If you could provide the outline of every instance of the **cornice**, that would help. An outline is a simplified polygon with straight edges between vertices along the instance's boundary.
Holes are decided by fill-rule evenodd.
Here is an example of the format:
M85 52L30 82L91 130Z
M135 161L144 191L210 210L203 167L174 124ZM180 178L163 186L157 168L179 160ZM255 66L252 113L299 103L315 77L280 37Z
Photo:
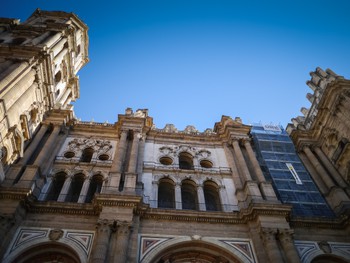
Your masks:
M183 210L157 209L151 208L145 209L145 208L136 210L136 213L139 214L142 219L163 220L173 221L190 222L228 224L245 224L256 219L259 215L267 215L286 218L289 217L291 208L289 205L280 205L258 204L251 204L251 206L246 209L241 209L240 211L226 212L215 212L201 211Z
M289 222L292 228L313 228L332 229L344 229L348 226L350 225L350 219L348 215L343 215L341 216L333 219L327 218L291 218Z

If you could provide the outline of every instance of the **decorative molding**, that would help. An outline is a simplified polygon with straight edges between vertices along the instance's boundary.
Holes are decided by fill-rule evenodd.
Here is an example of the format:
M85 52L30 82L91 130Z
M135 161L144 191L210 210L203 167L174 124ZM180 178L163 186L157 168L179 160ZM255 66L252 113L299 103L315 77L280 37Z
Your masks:
M142 236L140 237L139 248L139 261L141 262L144 257L152 250L162 243L171 239L173 238L171 237L162 237Z
M161 251L166 251L168 247L185 242L189 242L193 240L197 242L202 242L219 248L225 251L228 251L232 253L243 262L248 263L253 263L257 262L257 261L251 241L252 240L246 239L235 238L229 239L225 238L225 239L214 237L204 237L196 235L192 236L173 236L175 235L167 236L147 234L139 235L139 249L138 262L148 262ZM187 244L190 246L192 244Z
M350 261L350 243L329 242L325 241L304 241L296 240L294 243L300 257L302 263L311 263L314 258L320 255L326 254L327 255L333 255L341 257Z
M39 246L43 244L47 244L49 242L54 242L57 244L61 244L65 246L68 246L76 252L79 256L82 262L86 262L91 252L92 248L93 241L95 233L94 231L76 230L62 229L44 228L24 227L20 227L13 238L4 258L4 262L10 262L31 247Z

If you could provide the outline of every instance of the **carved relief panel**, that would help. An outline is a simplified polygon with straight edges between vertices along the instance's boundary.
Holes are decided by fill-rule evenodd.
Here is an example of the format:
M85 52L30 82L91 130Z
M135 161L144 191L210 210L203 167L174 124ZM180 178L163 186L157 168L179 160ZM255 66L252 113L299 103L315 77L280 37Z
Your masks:
M67 160L73 160L83 162L89 162L93 161L110 163L113 159L116 145L115 141L106 140L102 139L94 138L83 137L75 138L69 137L71 138L67 138L56 159Z

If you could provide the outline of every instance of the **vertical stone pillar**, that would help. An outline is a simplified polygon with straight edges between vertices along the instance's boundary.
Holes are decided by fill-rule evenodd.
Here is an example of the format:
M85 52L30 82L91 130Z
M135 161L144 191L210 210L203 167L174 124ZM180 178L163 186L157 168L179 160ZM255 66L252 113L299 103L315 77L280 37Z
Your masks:
M316 154L322 162L326 168L330 173L335 181L337 182L339 186L343 187L347 187L347 185L340 174L338 172L328 158L319 147L314 147L314 150Z
M277 243L276 237L277 231L276 229L268 228L262 228L260 232L267 255L270 263L279 263L284 262Z
M264 182L266 181L259 164L254 153L250 144L250 140L246 139L244 140L243 141L244 147L246 148L248 155L250 161L252 165L256 176L259 183Z
M41 166L48 157L49 154L48 153L53 147L56 142L56 140L60 131L60 126L54 126L53 130L49 137L40 153L36 159L34 163L34 165Z
M233 209L229 207L228 206L228 202L227 197L226 190L224 185L222 185L221 187L220 185L219 192L221 204L221 207L222 211L232 211Z
M42 190L38 199L41 201L45 201L46 199L52 184L52 179L54 178L50 177L49 177L46 183L43 187Z
M299 156L306 168L309 173L320 191L323 195L326 195L328 192L327 188L323 181L320 179L318 174L317 173L317 172L313 166L310 162L310 161L307 157L304 152L300 152L302 153L299 153Z
M111 235L111 225L109 221L105 219L106 220L100 220L97 225L96 227L97 233L97 238L93 256L91 262L94 263L105 263L105 262L107 255L110 237Z
M158 206L158 190L159 182L157 181L152 181L152 199L150 201L150 206L153 208L157 208Z
M176 209L180 209L181 211L182 207L182 203L181 188L181 183L176 183L175 188L175 205Z
M198 207L200 211L206 211L206 206L204 193L203 189L203 185L198 185L197 188Z
M128 130L123 130L122 129L120 138L115 150L114 161L113 159L112 165L110 170L110 174L108 184L104 189L104 193L116 193L118 190L120 182L122 165L124 159L126 148Z
M313 165L315 168L317 172L328 189L329 189L335 186L334 182L331 179L326 171L323 167L322 165L311 151L309 147L307 146L306 145L303 149L307 157Z
M143 135L139 142L139 151L138 156L139 156L136 170L137 174L141 175L142 171L143 161L144 157L145 145L145 135ZM143 177L139 176L137 178L137 183L142 183L142 178Z
M282 246L284 252L286 256L288 263L300 263L300 258L296 249L293 242L293 235L294 231L290 229L286 229L282 230L279 230L278 237Z
M118 222L117 233L117 238L116 249L115 254L119 256L115 257L114 263L123 263L127 262L127 256L129 239L131 227L131 224L127 222L120 222L119 224Z
M64 202L66 199L68 192L69 191L72 179L72 177L71 176L67 176L64 183L58 198L57 201L60 202Z
M116 157L115 158L115 162L113 162L111 169L111 171L116 172L121 172L122 165L124 158L126 150L127 138L128 131L126 130L122 130L119 142L117 146L118 148L118 153Z
M90 177L85 177L85 179L81 190L80 193L78 201L78 203L84 203L86 199L90 184L91 180L90 181Z
M266 182L266 180L264 176L262 171L255 154L251 146L250 140L246 139L243 142L245 148L248 154L249 159L253 167L254 172L259 183L260 190L266 200L272 200L276 201L278 200L275 192L271 184L271 183Z
M240 189L242 188L242 184L236 164L233 158L231 150L228 147L226 143L224 143L224 149L230 168L231 168L233 180L235 185L236 189Z
M241 172L245 182L248 181L252 181L252 179L251 177L247 166L242 153L240 147L238 140L238 138L234 138L232 141L232 145L236 156L238 160L238 165L239 169Z
M24 153L23 159L22 157L18 163L18 164L25 165L26 165L28 161L31 157L38 146L43 137L46 132L48 128L49 127L45 124L42 124L42 125L32 141L29 146Z
M140 137L139 136L140 134L135 132L132 144L132 146L129 163L128 172L128 173L132 173L135 174L136 172L138 156L138 152L139 144Z

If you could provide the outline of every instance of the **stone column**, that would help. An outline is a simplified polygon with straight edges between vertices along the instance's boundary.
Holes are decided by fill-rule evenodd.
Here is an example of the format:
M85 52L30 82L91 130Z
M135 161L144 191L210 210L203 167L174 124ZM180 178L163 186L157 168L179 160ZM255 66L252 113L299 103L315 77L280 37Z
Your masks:
M152 181L152 199L150 201L150 206L153 208L157 208L158 206L158 188L159 182L157 181Z
M238 140L238 138L234 138L232 141L232 145L236 156L238 160L238 164L239 170L240 170L245 181L252 181L252 179L251 177L247 166L242 153L240 147Z
M286 256L288 263L300 263L300 258L296 249L293 242L293 237L294 231L290 229L286 229L282 230L279 230L278 237L282 246L284 252Z
M90 184L91 180L90 181L90 177L85 177L85 179L81 190L80 193L78 201L78 203L84 203L86 199Z
M105 193L116 193L118 190L120 182L122 165L124 159L126 148L128 130L122 130L120 138L115 150L114 160L112 161L112 165L110 170L110 174L108 184L104 190Z
M268 228L262 228L260 232L267 255L270 263L280 263L284 262L277 243L276 237L277 231L276 229Z
M139 142L139 150L138 157L139 155L137 166L137 170L135 171L139 174L143 173L142 172L143 161L144 157L145 145L145 135L143 135ZM139 183L143 182L142 181L142 177L140 176L138 176L137 181Z
M72 179L72 176L67 176L64 183L58 198L57 201L60 202L64 202L66 199L68 192L69 191Z
M36 159L34 163L34 165L41 166L48 157L49 155L48 153L50 152L56 142L56 140L60 131L60 126L54 126L53 130L50 135L43 148L40 153Z
M323 195L326 195L328 192L327 188L324 183L319 177L319 176L307 157L304 152L300 152L299 156L303 163L309 173L320 191Z
M54 178L50 177L49 177L46 183L43 187L38 199L41 201L45 201L47 198L47 196L50 190L52 183L52 179Z
M176 209L180 209L180 210L182 209L182 205L181 188L181 183L176 183L175 188L175 205Z
M122 164L124 159L126 148L127 141L127 137L128 131L126 130L122 130L119 142L117 146L118 148L118 153L116 157L115 158L115 162L113 162L111 169L111 171L116 172L121 172Z
M132 146L129 163L128 172L129 173L136 173L136 171L137 165L136 167L138 157L139 139L140 141L139 133L137 133L135 132L132 144Z
M108 248L111 234L111 224L108 220L104 219L105 220L99 220L99 221L96 227L97 233L97 238L93 256L91 262L94 263L105 263L105 261L107 257Z
M233 209L229 207L228 206L227 194L226 193L225 187L223 184L221 187L220 185L219 192L221 204L221 207L222 211L232 211Z
M243 141L244 147L246 148L248 155L249 159L251 162L252 163L255 174L259 182L259 183L264 182L266 181L259 164L254 153L250 144L250 140L246 139L244 140Z
M342 177L334 167L332 163L330 162L328 158L319 147L315 147L314 150L316 154L320 159L326 168L330 173L335 181L337 182L339 186L343 187L347 187L347 185L344 181Z
M38 146L43 137L46 132L48 128L49 127L45 124L43 124L40 128L31 142L29 146L24 153L23 159L22 157L18 163L18 164L25 165L26 165L28 161L31 157Z
M335 186L334 182L331 179L326 171L323 167L322 165L311 151L309 147L307 146L306 145L303 149L307 157L313 165L315 168L317 172L328 189L329 189Z
M236 189L240 189L242 188L242 184L241 179L240 179L238 170L236 166L236 164L233 158L231 150L228 148L226 143L224 143L224 149L230 168L231 168L233 180L235 185Z
M197 188L198 205L199 210L202 211L206 211L206 206L204 193L203 189L203 185L198 185Z
M119 256L115 257L114 263L123 263L127 262L127 256L129 239L131 227L131 224L127 222L119 222L117 228L117 238L116 249L115 254Z

